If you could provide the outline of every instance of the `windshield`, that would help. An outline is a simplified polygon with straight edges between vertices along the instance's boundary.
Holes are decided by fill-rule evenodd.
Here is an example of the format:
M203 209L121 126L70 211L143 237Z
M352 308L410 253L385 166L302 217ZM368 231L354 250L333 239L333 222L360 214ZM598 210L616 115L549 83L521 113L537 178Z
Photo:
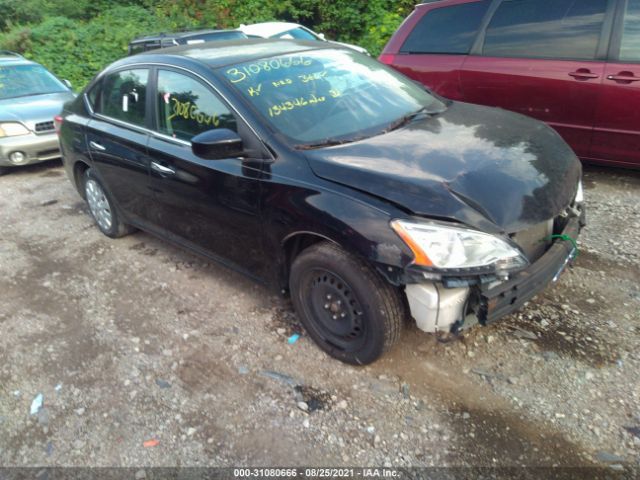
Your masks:
M299 27L271 36L270 38L290 39L311 40L319 40L319 38L307 30L301 27Z
M326 143L341 143L379 134L398 124L404 118L422 110L428 113L442 112L446 105L411 80L367 56L348 50L323 49L298 54L273 57L226 67L221 70L227 80L266 120L270 125L296 145L301 147Z
M43 67L39 65L12 65L10 66L0 66L0 99L4 99L68 91L68 89L52 74Z

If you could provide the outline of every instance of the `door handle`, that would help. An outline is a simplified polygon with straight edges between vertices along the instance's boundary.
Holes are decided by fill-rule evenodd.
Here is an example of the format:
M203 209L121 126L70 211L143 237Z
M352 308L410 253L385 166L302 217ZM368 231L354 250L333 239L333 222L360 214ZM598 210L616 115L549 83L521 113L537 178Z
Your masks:
M105 151L106 149L107 148L97 142L91 141L90 140L89 145L90 147L95 150L101 151Z
M151 165L151 169L160 174L164 176L173 175L176 173L174 169L164 166L155 162L151 162L150 167Z
M618 82L633 82L640 81L640 77L636 77L632 72L620 72L619 74L615 75L611 75L607 76L607 79L610 80Z
M573 77L577 79L592 79L599 78L599 75L591 72L587 69L578 69L577 71L571 72L568 75Z

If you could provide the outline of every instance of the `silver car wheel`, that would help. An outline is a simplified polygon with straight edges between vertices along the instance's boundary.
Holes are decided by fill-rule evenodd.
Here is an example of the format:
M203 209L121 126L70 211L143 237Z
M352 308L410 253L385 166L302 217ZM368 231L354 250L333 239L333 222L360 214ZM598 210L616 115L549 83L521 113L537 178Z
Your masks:
M85 192L88 203L93 216L100 227L104 231L108 231L111 229L113 218L112 219L111 207L104 191L97 181L88 178L85 185Z

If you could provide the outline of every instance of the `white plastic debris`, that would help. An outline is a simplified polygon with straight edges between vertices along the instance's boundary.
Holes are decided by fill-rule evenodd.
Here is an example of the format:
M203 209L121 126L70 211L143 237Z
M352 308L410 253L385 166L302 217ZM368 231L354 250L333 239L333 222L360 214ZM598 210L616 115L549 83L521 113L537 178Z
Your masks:
M31 416L37 414L42 407L44 398L42 394L40 392L33 400L31 404L30 412Z

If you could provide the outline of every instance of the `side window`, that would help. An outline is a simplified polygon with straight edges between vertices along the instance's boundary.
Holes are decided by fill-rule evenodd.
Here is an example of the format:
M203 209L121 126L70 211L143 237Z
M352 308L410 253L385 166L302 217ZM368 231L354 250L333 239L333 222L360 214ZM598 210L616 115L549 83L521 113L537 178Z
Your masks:
M621 47L619 59L621 61L636 62L640 61L640 0L628 0L624 21L624 25L622 34Z
M468 54L474 41L481 22L491 2L484 0L482 1L432 9L423 16L409 35L401 48L399 53L429 54Z
M102 82L103 86L98 112L106 116L136 125L145 126L146 92L149 72L148 69L133 69L122 71L108 75Z
M198 81L186 75L166 70L159 70L158 75L158 96L157 100L158 124L158 131L162 133L179 139L188 141L196 135L205 131L217 128L226 128L237 131L236 121L229 110L211 90Z
M534 58L550 58L584 60L595 60L600 36L604 21L608 0L555 0L551 1L531 0L504 0L496 11L487 29L483 51L484 56Z
M100 89L101 81L98 81L87 93L87 98L90 105L93 110L95 111L97 107L97 103L98 95Z

